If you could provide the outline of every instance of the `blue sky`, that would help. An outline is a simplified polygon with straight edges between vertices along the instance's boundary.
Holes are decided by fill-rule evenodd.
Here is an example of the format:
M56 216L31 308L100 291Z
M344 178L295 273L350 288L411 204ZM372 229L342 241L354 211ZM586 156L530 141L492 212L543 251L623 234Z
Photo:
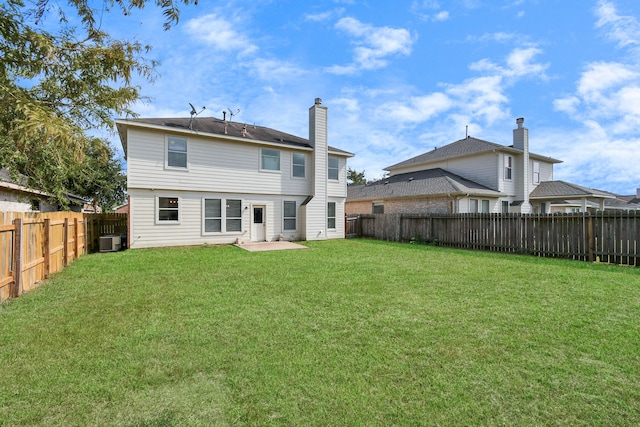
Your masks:
M565 161L554 168L554 178L622 194L633 194L640 185L640 3L636 0L413 0L403 1L371 0L265 0L201 1L198 6L181 7L180 23L168 32L162 30L163 17L160 10L150 5L128 17L116 13L104 15L102 27L116 37L136 38L154 47L149 56L162 62L154 85L141 81L142 93L152 99L133 107L143 117L189 117L189 103L206 109L200 116L222 117L222 110L240 110L233 120L265 126L308 137L308 109L318 96L329 109L329 145L355 153L348 166L358 171L365 170L368 179L382 177L384 167L463 138L468 125L468 135L510 146L517 117L524 117L533 152Z

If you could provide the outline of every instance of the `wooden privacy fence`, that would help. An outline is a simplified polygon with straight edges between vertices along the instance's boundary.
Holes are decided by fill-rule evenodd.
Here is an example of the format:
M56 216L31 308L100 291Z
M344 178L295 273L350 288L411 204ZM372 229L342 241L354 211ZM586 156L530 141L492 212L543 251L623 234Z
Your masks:
M445 246L498 252L521 253L547 257L557 257L588 261L597 261L635 266L640 265L640 211L605 212L590 213L537 215L503 214L380 214L361 215L349 224L350 231L358 236L375 238L380 240L430 242Z
M83 254L99 250L99 233L112 234L122 230L122 223L126 233L126 214L85 214L73 212L30 213L16 212L0 212L0 302L13 298L36 287L51 274L60 270Z

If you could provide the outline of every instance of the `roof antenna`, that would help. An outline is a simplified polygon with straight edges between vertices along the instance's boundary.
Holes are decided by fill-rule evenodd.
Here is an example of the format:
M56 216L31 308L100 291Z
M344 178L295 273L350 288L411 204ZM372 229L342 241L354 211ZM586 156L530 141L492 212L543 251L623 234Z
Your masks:
M198 112L193 105L194 104L189 103L190 107L191 107L190 116L189 129L193 131L192 126L194 117L195 117L204 111L206 108L204 105L201 110Z
M232 121L233 117L234 116L238 114L239 114L240 110L241 109L237 109L235 113L233 111L231 108L228 108L228 113L229 111L230 119L228 120Z

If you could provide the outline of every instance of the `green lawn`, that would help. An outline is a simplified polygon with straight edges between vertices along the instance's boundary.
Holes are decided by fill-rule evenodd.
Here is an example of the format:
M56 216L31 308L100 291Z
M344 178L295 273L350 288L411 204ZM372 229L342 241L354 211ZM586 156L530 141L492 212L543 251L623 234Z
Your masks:
M0 425L68 426L279 425L311 426L522 425L603 426L640 425L640 269L364 240L309 242L306 250L249 253L231 246L153 249L84 256L36 290L0 307Z

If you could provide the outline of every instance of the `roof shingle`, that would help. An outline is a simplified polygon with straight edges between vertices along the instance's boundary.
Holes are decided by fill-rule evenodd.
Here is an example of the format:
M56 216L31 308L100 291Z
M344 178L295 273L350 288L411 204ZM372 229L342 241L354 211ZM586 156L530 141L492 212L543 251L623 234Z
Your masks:
M452 195L469 194L499 197L502 193L439 168L395 175L369 184L347 186L347 197L348 201L381 199L403 197L419 197L443 195Z
M300 137L273 129L261 126L251 125L219 119L212 117L196 117L192 119L190 118L146 118L124 119L118 120L118 124L142 124L174 128L183 131L192 131L196 133L204 133L220 135L264 142L302 148L312 148L308 139ZM352 153L333 147L329 146L329 151L338 154L349 156L353 156Z

